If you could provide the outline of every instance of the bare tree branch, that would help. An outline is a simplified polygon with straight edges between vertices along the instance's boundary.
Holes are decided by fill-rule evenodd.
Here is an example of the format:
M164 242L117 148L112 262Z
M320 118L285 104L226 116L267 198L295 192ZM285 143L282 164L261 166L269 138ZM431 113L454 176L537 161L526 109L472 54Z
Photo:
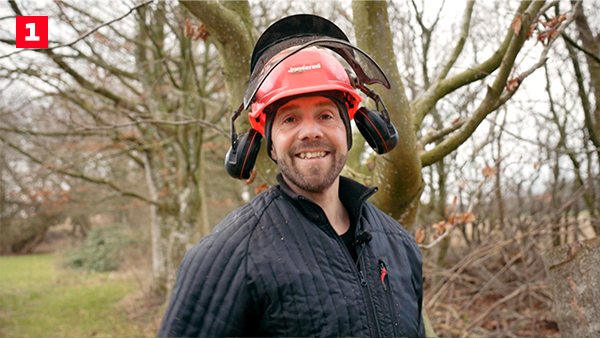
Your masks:
M426 116L440 99L457 89L470 83L477 81L486 77L500 67L515 34L511 28L509 28L503 41L493 55L485 61L480 64L450 78L440 80L433 83L428 90L411 103L411 105L415 118L414 123L417 130ZM530 3L529 1L523 1L517 11L515 17L520 16L527 8Z
M444 79L447 75L450 70L455 63L462 51L469 33L472 12L474 7L475 1L468 1L463 16L463 24L461 32L460 37L452 53L450 58L440 73L437 78L438 81Z
M431 131L424 135L418 142L421 149L426 145L436 141L457 130L466 122L466 119L461 119L450 126L442 129L438 130Z
M226 131L212 123L199 119L193 119L195 120L175 121L151 120L140 120L133 122L124 124L103 126L97 127L85 127L74 131L76 132L97 131L114 130L120 128L135 126L142 124L159 124L180 126L184 125L197 124L202 126L209 127L217 131L221 135L228 138L231 136Z
M55 168L45 163L44 162L3 137L4 136L0 135L0 140L9 146L30 159L30 160L58 173L66 175L71 177L81 179L93 183L107 186L117 192L122 196L133 197L141 200L147 203L153 204L159 206L159 203L150 200L145 197L138 194L134 192L129 191L125 191L121 189L114 183L108 180L98 178L90 177L86 175L66 170L59 168Z
M581 51L591 58L595 60L599 65L600 63L600 57L591 51L584 47L579 45L574 41L565 33L563 31L562 36L568 43L568 44L577 49Z
M13 133L24 135L46 136L50 137L71 136L84 136L95 135L95 133L91 131L83 130L76 131L56 132L41 132L29 130L25 130L13 128L8 128L0 126L0 131L8 132Z
M77 39L71 42L64 44L59 45L46 49L22 49L5 55L1 55L0 59L12 56L18 54L27 50L40 51L50 51L59 48L65 47L69 47L87 37L101 28L123 19L133 12L135 10L139 8L147 5L153 2L153 0L148 0L131 8L128 12L121 16L109 21L99 25L95 27L91 30L81 36ZM19 10L17 13L18 7L14 1L9 1L14 10L17 15L21 15Z
M542 10L547 10L549 6L555 4L555 2L548 4L540 9L541 2L533 2L532 7L528 9L522 18L523 25L520 33L512 43L505 56L498 75L492 87L488 87L488 92L485 98L475 112L466 122L460 130L434 148L426 152L421 154L421 158L423 167L428 166L436 162L457 148L470 136L485 117L490 113L498 108L514 95L516 88L504 92L509 74L514 63L517 54L526 39L525 30L528 30L532 22L537 19ZM518 85L528 76L543 65L546 62L548 51L555 39L550 39L547 43L540 57L539 61L511 81L517 81ZM574 19L574 15L572 15L560 25L558 29L559 35Z

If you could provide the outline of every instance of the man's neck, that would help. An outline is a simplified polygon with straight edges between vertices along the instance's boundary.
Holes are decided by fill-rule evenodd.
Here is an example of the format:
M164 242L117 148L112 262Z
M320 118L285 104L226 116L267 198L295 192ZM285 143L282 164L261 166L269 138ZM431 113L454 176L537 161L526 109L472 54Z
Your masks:
M283 175L283 178L288 185L296 194L304 196L310 199L321 207L325 213L330 223L338 235L344 234L349 229L350 221L349 215L339 197L339 175L331 186L322 192L316 193L307 191L297 186Z

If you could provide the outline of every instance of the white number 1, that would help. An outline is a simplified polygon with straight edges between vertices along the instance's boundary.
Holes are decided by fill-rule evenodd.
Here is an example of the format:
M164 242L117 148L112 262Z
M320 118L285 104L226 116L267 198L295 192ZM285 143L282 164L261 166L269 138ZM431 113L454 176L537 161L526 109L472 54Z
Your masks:
M35 36L35 23L28 23L25 25L27 30L28 28L30 31L30 35L25 37L25 41L40 41L40 37L39 36Z

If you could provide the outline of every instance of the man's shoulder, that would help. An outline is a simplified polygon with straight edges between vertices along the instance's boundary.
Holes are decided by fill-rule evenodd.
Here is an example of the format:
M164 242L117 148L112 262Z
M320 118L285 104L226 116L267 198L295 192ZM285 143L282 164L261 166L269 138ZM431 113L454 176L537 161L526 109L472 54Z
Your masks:
M233 211L229 214L217 225L213 229L211 233L206 236L189 250L187 256L201 256L208 255L209 257L213 250L217 250L219 254L227 253L231 254L241 249L242 251L253 230L259 222L265 211L269 209L269 205L280 195L275 189L269 189L256 196L246 204Z
M228 214L213 230L213 234L214 234L228 230L238 230L242 228L249 230L256 225L264 213L278 196L280 196L280 192L276 189L272 188L258 194L247 203Z

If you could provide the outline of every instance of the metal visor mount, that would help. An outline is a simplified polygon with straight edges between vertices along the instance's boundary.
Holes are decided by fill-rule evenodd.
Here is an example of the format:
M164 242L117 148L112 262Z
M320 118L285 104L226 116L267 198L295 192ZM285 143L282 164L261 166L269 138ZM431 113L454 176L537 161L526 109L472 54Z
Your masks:
M235 125L234 123L235 121L240 115L243 110L243 104L237 109L239 110L234 111L230 121L231 125L231 139L232 147L234 151L237 149L237 142L238 136L235 129Z
M359 82L359 88L368 85L378 83L389 89L390 84L385 74L378 64L367 54L358 48L347 42L342 40L329 38L319 38L306 42L306 38L300 39L292 39L282 42L271 47L272 51L266 51L263 56L259 59L255 68L251 75L250 82L243 100L243 110L246 110L253 103L256 93L269 74L284 60L302 50L309 47L324 47L329 49L341 56L348 64L356 74ZM289 48L294 48L288 53L281 54L280 52ZM280 54L274 54L275 50ZM304 44L299 45L299 41Z

